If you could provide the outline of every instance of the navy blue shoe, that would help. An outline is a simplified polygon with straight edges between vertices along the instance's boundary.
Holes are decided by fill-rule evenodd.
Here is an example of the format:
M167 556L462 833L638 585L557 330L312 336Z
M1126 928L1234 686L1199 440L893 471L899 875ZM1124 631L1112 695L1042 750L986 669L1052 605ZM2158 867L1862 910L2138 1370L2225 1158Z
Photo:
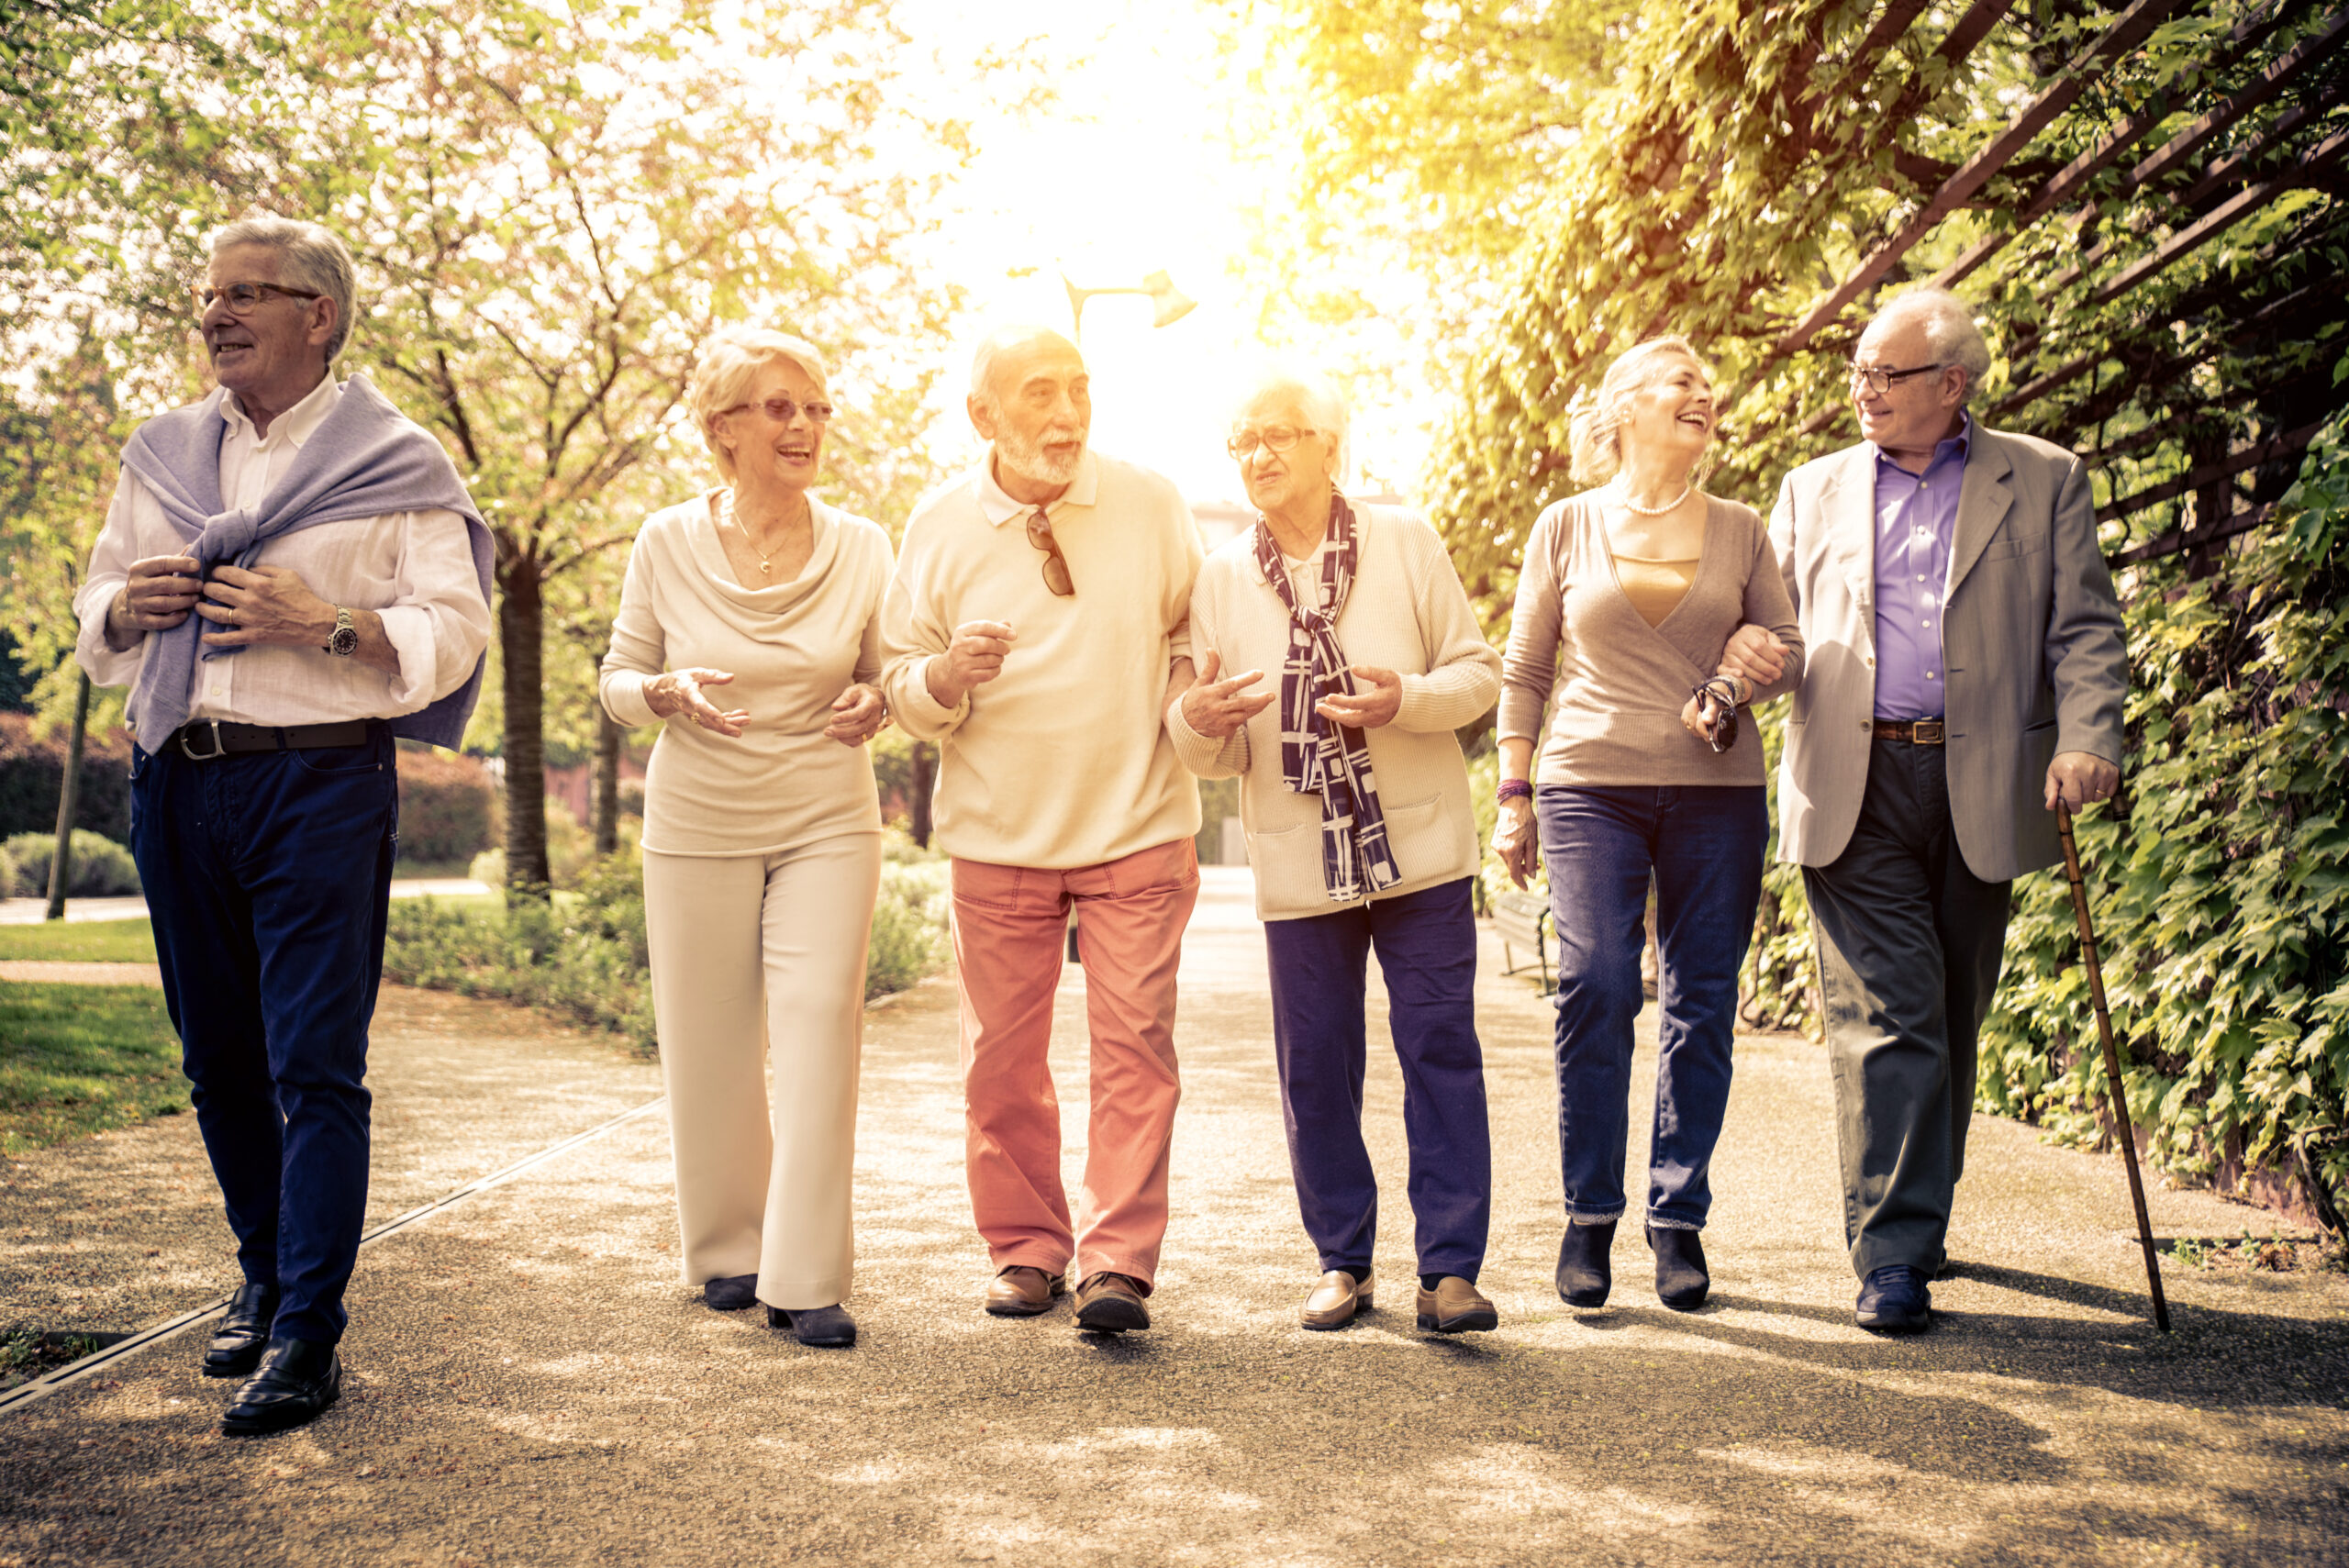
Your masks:
M1856 1304L1856 1321L1861 1328L1886 1333L1916 1333L1927 1328L1930 1313L1930 1291L1924 1272L1907 1265L1890 1265L1872 1271L1864 1280Z

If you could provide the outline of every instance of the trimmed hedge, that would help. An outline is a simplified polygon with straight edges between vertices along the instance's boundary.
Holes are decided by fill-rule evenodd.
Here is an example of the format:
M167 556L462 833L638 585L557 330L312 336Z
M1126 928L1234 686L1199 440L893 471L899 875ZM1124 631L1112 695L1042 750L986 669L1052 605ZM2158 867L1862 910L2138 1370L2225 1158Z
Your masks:
M61 728L36 740L32 715L0 712L0 839L28 833L55 833L68 736ZM124 844L128 839L130 741L118 730L102 741L94 736L85 740L74 825Z
M397 758L399 801L399 856L403 862L467 862L491 845L495 785L484 767L473 758L435 750L412 750L403 745Z
M94 897L135 895L141 891L138 872L128 849L91 830L76 828L72 836L68 897ZM56 841L54 831L19 833L9 837L0 850L14 865L14 884L18 895L46 896Z

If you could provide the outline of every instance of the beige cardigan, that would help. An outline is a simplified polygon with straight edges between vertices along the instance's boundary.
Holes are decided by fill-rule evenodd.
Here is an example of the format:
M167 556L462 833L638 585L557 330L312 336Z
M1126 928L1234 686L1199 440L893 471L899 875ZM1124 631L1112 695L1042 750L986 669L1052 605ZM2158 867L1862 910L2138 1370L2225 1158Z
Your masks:
M1776 684L1756 690L1757 703L1795 690L1802 681L1805 648L1762 518L1744 505L1708 496L1709 513L1696 577L1677 608L1651 628L1620 587L1599 506L1588 493L1553 504L1540 516L1525 548L1506 661L1497 738L1539 739L1538 784L1588 786L1764 785L1765 769L1760 739L1749 731L1728 751L1717 753L1679 721L1693 687L1715 673L1730 635L1743 622L1767 627L1788 646L1787 668ZM1542 737L1544 699L1551 706L1546 740Z
M1486 642L1439 537L1424 518L1406 509L1356 504L1358 570L1334 633L1349 662L1390 668L1402 675L1402 702L1395 721L1365 732L1379 799L1402 882L1375 896L1388 899L1475 873L1478 850L1465 764L1453 731L1489 711L1500 686L1500 661ZM1280 776L1280 706L1276 700L1219 745L1184 721L1179 702L1170 706L1165 722L1185 766L1204 777L1241 777L1241 813L1254 875L1257 917L1267 921L1326 915L1349 906L1329 897L1321 867L1321 797L1290 792ZM1214 650L1227 676L1255 668L1265 673L1258 690L1276 694L1290 638L1287 610L1255 563L1252 528L1208 556L1190 600L1194 658Z
M722 737L683 717L665 724L648 767L643 848L655 853L721 857L777 852L839 834L880 832L881 821L868 747L844 745L823 735L832 703L852 682L875 681L881 667L880 612L891 569L890 543L876 524L813 501L814 549L807 565L790 582L751 590L737 584L711 515L712 492L651 516L640 528L629 558L609 650L601 665L600 697L614 721L629 728L657 722L643 694L646 684L665 670L701 666L727 670L738 678L707 692L720 709L746 709L751 715L740 738Z

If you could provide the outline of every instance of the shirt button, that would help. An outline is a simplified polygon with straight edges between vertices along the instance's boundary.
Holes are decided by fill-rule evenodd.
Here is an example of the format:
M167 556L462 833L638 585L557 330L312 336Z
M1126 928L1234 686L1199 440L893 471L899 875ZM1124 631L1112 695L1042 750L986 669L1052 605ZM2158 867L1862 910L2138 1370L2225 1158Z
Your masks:
M1924 619L1920 621L1920 626L1926 628L1930 628L1933 623L1929 619Z
M1936 673L1929 671L1925 673L1925 678L1930 681L1936 678Z

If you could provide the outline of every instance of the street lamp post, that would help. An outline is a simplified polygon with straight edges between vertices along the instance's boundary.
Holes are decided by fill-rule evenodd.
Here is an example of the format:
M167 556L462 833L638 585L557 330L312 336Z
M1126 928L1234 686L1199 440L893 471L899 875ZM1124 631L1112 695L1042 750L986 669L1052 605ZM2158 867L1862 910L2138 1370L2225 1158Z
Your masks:
M1073 338L1081 347L1081 320L1085 302L1091 297L1108 295L1137 295L1149 296L1153 302L1153 328L1163 328L1188 314L1197 303L1176 289L1163 270L1149 273L1139 286L1081 288L1063 275L1072 311Z

